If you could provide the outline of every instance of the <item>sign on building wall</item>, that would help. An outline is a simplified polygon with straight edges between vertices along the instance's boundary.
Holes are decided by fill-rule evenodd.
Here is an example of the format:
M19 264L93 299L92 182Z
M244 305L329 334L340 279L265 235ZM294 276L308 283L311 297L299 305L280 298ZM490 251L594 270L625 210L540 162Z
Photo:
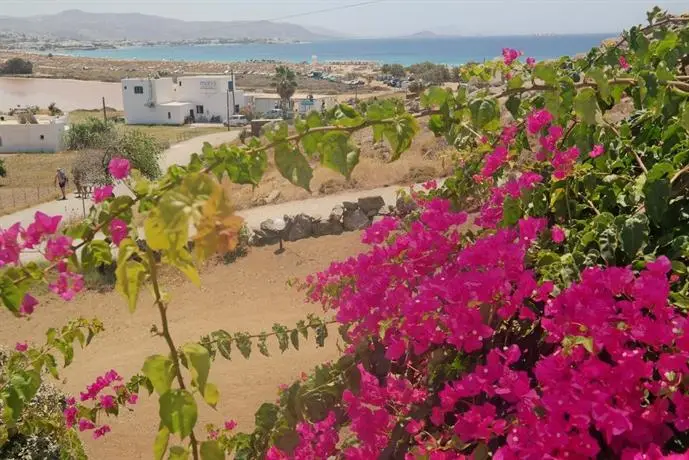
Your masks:
M217 88L217 81L213 80L201 80L200 83L200 89L203 90L216 90Z

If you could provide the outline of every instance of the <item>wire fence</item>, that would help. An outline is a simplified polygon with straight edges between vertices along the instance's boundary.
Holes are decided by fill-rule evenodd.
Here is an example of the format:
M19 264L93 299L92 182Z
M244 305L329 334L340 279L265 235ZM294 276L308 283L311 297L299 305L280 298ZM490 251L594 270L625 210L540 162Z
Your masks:
M0 215L7 214L27 208L34 205L61 198L61 194L60 189L52 186L40 185L21 187L14 187L8 188L4 187L0 187Z

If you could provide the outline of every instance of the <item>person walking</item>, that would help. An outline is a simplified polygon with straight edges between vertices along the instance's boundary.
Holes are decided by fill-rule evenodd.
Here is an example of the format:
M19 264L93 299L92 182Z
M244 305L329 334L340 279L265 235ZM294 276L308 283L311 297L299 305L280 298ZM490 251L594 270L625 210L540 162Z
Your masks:
M66 186L68 182L68 179L66 174L62 168L58 168L55 178L55 186L59 186L62 193L62 198L59 200L67 200L66 195Z

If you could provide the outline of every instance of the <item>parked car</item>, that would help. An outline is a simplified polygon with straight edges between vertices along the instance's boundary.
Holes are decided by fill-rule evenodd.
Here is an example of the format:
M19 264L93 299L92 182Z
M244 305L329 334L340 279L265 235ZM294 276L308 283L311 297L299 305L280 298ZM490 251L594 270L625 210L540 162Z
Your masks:
M244 115L232 115L229 120L229 121L224 123L225 126L234 127L241 127L245 126L249 124L249 122L246 116Z
M270 110L264 114L264 118L269 119L282 119L284 114L282 109L275 108Z

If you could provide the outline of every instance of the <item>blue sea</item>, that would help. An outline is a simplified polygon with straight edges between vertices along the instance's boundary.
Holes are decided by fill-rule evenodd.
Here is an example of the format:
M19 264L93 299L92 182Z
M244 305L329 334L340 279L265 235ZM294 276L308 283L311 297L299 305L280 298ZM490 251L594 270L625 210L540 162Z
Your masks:
M342 40L292 44L254 44L130 47L129 48L71 51L66 54L88 57L101 57L119 59L236 62L254 60L275 60L289 62L310 62L313 56L317 56L319 62L336 61L373 61L381 63L396 63L407 65L425 61L455 65L473 61L483 61L500 55L503 47L510 47L523 51L526 56L531 56L539 60L588 52L591 48L599 45L604 40L617 34L604 34L537 36L474 37Z

